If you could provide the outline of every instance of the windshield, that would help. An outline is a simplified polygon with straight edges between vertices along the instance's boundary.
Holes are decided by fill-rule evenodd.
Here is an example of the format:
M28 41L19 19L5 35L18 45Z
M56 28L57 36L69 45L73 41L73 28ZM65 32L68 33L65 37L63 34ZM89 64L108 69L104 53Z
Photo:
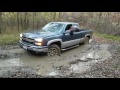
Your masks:
M61 30L61 29L63 25L64 24L56 23L50 23L48 24L43 27L43 31L58 32Z

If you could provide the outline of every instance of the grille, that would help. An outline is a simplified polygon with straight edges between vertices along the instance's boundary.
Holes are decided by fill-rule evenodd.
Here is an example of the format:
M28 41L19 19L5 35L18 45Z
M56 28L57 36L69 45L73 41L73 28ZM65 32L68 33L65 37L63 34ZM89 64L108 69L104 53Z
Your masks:
M29 38L25 37L22 37L22 41L30 44L34 44L34 39Z

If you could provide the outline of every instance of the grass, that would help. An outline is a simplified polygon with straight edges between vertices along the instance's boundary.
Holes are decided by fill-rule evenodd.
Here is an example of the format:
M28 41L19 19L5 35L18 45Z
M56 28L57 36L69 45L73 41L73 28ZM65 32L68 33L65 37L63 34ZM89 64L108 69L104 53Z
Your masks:
M9 45L16 44L19 40L19 34L4 34L0 35L0 46L5 45Z
M4 33L0 34L0 46L6 45L10 45L17 44L19 42L20 34L21 33L25 31L25 30L21 30L19 31L15 28L16 29L12 28L14 29L9 28L7 29L6 29ZM26 31L27 31L28 30L26 30Z
M108 39L115 41L120 42L120 36L116 36L107 34L95 33L94 32L95 35L103 38Z

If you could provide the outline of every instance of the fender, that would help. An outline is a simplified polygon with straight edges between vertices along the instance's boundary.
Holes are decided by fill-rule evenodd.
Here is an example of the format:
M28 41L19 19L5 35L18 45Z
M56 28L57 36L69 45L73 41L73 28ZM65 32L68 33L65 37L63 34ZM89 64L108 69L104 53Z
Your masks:
M85 37L90 36L91 39L91 35L90 34L86 34Z
M56 39L48 41L47 46L48 46L52 43L60 41L62 45L62 39Z

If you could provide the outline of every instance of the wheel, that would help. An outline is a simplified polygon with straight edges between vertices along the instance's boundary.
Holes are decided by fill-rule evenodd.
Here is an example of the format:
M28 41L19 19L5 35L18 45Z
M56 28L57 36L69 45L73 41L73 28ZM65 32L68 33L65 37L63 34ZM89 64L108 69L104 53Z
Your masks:
M60 53L61 51L59 46L54 44L50 45L50 46L48 50L47 55L50 57L58 55L60 55Z
M90 44L89 43L89 38L87 37L85 37L84 45Z

